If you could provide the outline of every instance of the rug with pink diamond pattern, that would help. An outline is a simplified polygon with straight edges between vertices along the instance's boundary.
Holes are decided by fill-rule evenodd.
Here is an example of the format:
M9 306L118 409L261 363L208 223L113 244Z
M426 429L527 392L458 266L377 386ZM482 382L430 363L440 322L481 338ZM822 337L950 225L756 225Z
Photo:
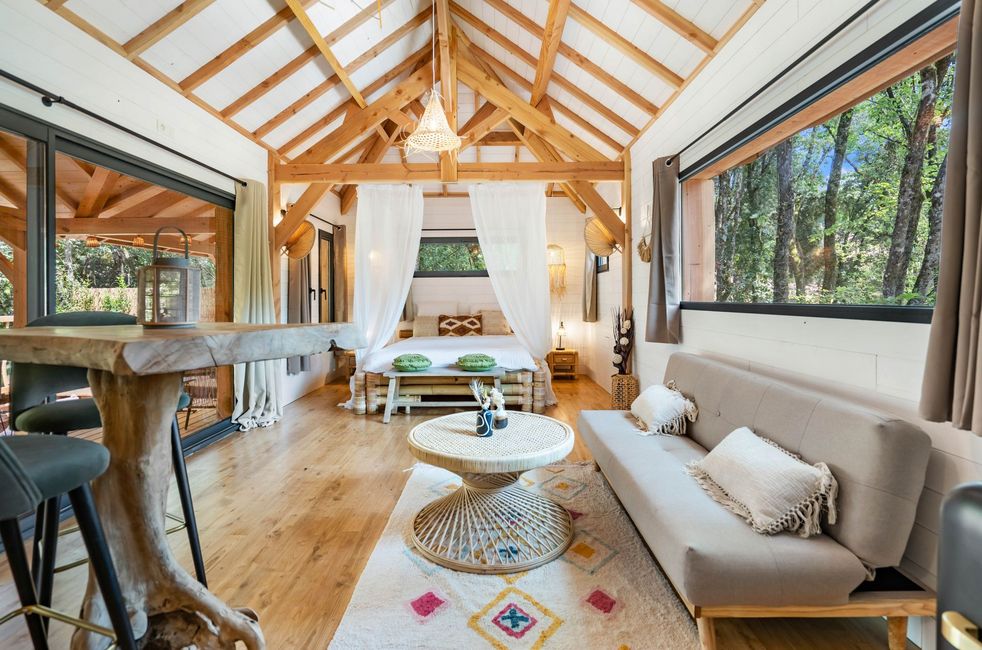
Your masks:
M420 507L460 485L458 476L429 465L417 465L360 579L330 647L336 649L420 648L458 650L488 648L515 650L582 648L621 650L698 648L696 627L667 582L601 474L592 470L592 464L556 464L524 474L521 480L525 488L549 497L567 508L574 518L575 538L564 556L546 565L524 573L490 576L460 573L430 563L412 548L411 524Z

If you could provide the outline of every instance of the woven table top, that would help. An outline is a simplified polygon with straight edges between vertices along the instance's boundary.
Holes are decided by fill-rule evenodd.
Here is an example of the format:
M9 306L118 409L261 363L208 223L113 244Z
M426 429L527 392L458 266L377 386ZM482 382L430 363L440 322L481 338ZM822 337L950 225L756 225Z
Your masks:
M438 417L416 426L408 435L410 450L419 460L457 472L494 473L525 471L561 460L573 449L574 433L568 425L547 416L523 412L509 412L509 425L504 429L495 430L492 436L484 438L475 435L477 411L469 411Z

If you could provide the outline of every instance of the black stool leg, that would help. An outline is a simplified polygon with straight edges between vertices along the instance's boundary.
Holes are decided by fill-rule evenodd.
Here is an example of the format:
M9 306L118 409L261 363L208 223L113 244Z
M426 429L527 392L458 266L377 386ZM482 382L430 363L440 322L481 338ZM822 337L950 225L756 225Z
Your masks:
M38 591L39 604L50 607L52 602L54 571L56 564L58 538L61 506L61 495L47 500L45 507L41 547L41 562ZM44 618L44 628L48 629L48 620Z
M199 536L185 461L181 445L181 438L176 415L171 426L172 448L172 460L175 474L193 562L197 579L203 586L207 587L206 576Z
M25 607L39 604L23 544L23 541L17 519L13 519L0 522L0 532L21 605ZM25 614L26 622L35 650L48 650L46 631L41 617L35 614Z
M116 572L104 537L104 533L94 505L90 488L86 483L68 493L70 498L76 517L100 591L117 637L117 646L123 650L136 650L136 645L128 615L121 593Z
M47 501L42 501L38 506L35 517L35 522L32 543L32 558L30 566L35 590L40 589L41 575L42 542L43 538L46 505Z

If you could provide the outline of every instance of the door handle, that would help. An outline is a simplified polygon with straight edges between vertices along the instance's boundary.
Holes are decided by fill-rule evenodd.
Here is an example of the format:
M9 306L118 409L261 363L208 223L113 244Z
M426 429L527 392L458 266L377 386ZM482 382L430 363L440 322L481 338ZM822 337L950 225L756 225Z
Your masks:
M958 650L982 650L982 642L979 638L979 626L960 613L952 610L944 612L942 616L942 635L946 641Z

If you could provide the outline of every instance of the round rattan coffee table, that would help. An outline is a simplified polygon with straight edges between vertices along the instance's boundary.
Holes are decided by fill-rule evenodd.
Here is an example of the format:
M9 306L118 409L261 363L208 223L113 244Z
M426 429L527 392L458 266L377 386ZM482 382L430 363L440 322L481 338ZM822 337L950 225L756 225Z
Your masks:
M520 572L542 565L556 558L567 549L573 538L572 518L566 509L546 498L515 485L523 472L563 459L573 449L574 433L566 424L545 416L522 412L509 412L509 425L484 439L475 434L476 412L463 412L436 418L418 425L409 433L408 442L412 453L421 461L447 469L459 475L464 483L456 491L425 506L416 516L413 528L413 543L423 555L437 564L460 571L487 574Z

